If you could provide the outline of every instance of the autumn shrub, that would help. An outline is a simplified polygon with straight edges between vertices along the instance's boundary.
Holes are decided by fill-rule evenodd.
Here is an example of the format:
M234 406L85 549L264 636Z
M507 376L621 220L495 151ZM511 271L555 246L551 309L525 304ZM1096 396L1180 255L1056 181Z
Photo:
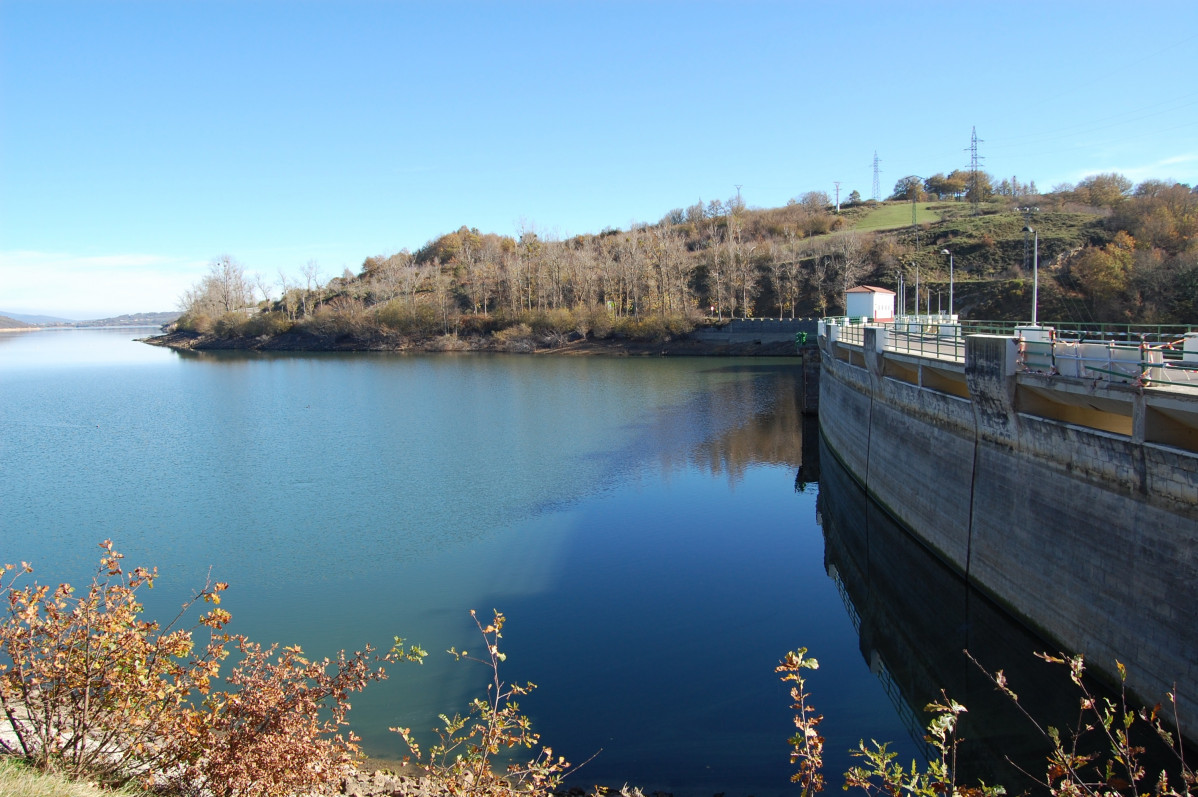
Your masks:
M500 665L507 657L499 648L506 617L494 610L492 620L485 627L473 609L470 614L482 638L484 653L478 657L452 647L449 652L458 660L479 663L488 669L490 677L485 696L471 701L467 715L441 716L442 727L436 730L438 741L425 751L416 741L410 728L391 728L401 736L411 752L410 762L429 776L446 794L476 797L499 797L503 795L548 795L556 789L570 765L562 756L555 757L551 748L540 745L539 735L532 731L530 719L521 713L516 699L537 688L530 682L522 685L503 682L500 675ZM502 773L496 772L497 758L505 751L534 751L528 760L510 760Z
M1186 758L1181 739L1167 724L1160 706L1131 708L1124 687L1115 699L1095 697L1083 680L1084 662L1081 656L1036 655L1046 661L1066 666L1079 695L1079 714L1075 727L1064 730L1041 725L1023 705L1001 671L992 674L982 668L997 689L1014 703L1036 732L1050 744L1043 776L1024 771L1030 782L1054 797L1194 797L1198 792L1198 775ZM933 754L924 769L913 762L905 767L886 743L861 741L851 754L862 762L845 773L844 790L857 789L881 797L996 797L1006 793L1005 787L985 784L970 785L958 783L957 758L960 742L956 729L966 707L941 692L941 698L924 707L932 715L924 738ZM811 797L823 789L822 758L824 740L817 729L823 717L813 712L802 670L819 668L817 660L807 657L805 648L788 654L775 670L790 684L797 732L791 739L791 761L799 767L791 780L800 784L803 797ZM1171 761L1149 765L1145 739L1157 739ZM1176 695L1167 695L1174 710L1171 718L1176 728ZM1125 667L1117 663L1121 678L1126 679Z
M206 582L167 626L143 618L137 592L152 585L157 572L138 567L126 573L112 543L105 540L99 569L88 590L17 583L32 567L5 565L0 590L8 609L0 620L0 710L12 730L12 741L0 735L0 753L22 757L43 770L60 769L73 776L117 783L135 779L197 797L275 797L334 784L358 754L356 739L345 731L348 695L383 677L381 662L423 657L420 648L405 648L401 639L384 657L366 651L311 662L298 647L265 647L223 631L231 616L218 606L226 584ZM231 644L240 656L220 691L212 689ZM212 605L187 629L178 626L198 602ZM193 634L206 628L206 644L198 645Z
M459 320L460 327L462 334L483 336L492 334L503 326L498 316L478 313L472 314L463 314Z
M441 332L435 309L427 304L410 305L400 300L392 300L373 311L378 323L398 333L408 335L427 335Z
M370 333L373 323L359 302L347 300L332 304L322 305L302 321L303 328L311 334L333 338L362 336Z
M125 573L111 541L105 541L98 571L90 586L80 593L66 583L54 589L36 583L19 587L17 581L33 570L28 564L3 566L9 582L0 585L7 609L0 623L0 647L6 662L0 665L0 706L13 734L12 742L0 737L0 751L26 758L42 769L62 769L74 776L92 772L105 779L121 779L130 773L171 769L193 755L184 741L193 726L190 698L207 692L226 652L220 632L230 615L217 607L201 615L190 630L177 627L178 619L166 626L142 619L138 591L152 585L157 572L139 567ZM206 583L184 606L186 611L199 601L217 605L224 583ZM207 644L197 650L192 631L204 626L211 631Z
M667 340L672 337L669 321L661 316L655 314L644 316L639 318L628 316L617 318L614 323L613 334L638 341L659 342Z
M179 331L196 333L197 334L208 334L212 332L214 323L212 318L207 313L196 311L188 311L181 315L175 322L175 328Z
M290 330L294 323L284 313L277 311L267 311L269 312L258 313L245 319L240 329L241 335L256 337L272 336L282 334Z
M1071 681L1079 693L1079 714L1074 728L1062 729L1042 725L1022 703L1002 672L986 673L996 687L1018 708L1035 732L1051 744L1044 776L1036 779L1037 784L1055 795L1094 795L1098 797L1135 797L1152 794L1162 797L1192 797L1198 793L1198 776L1191 761L1186 759L1176 708L1176 693L1166 694L1168 711L1160 704L1142 707L1132 707L1126 691L1126 667L1116 660L1120 680L1117 696L1099 698L1084 681L1085 665L1083 656L1051 655L1038 652L1038 657L1048 662L1066 667ZM1158 741L1157 749L1150 753L1146 743L1152 740Z
M218 336L227 338L232 337L239 337L243 335L243 330L248 318L244 312L239 311L232 311L221 314L214 322L212 328L212 332Z
M356 736L346 731L349 693L360 691L369 683L386 677L369 647L348 657L343 651L334 659L308 660L299 647L264 647L239 636L231 638L242 657L226 680L228 689L211 693L196 716L192 732L199 752L186 767L169 777L171 783L180 793L221 797L279 797L335 783L350 773L359 753Z
M614 328L613 312L603 305L597 305L587 309L585 323L589 329L590 335L596 339L605 339L611 336Z
M532 328L527 323L519 323L499 330L493 336L499 347L507 351L518 352L526 352L533 351L535 347Z
M446 352L465 351L470 349L470 343L466 340L459 336L454 334L444 334L432 339L428 344L429 351Z
M541 312L528 314L521 320L529 325L535 335L563 335L575 330L577 324L574 313L566 308L555 308Z

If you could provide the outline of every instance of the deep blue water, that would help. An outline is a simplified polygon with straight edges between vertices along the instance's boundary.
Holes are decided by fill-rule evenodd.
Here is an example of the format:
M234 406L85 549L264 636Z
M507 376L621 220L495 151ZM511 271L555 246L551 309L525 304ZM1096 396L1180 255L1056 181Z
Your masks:
M324 655L401 635L432 651L425 665L397 667L389 680L356 697L351 718L369 753L387 759L403 753L388 725L427 729L484 689L487 675L440 652L477 644L469 609L508 615L506 678L540 685L523 703L547 744L576 763L595 756L573 779L578 785L627 783L678 794L792 795L786 738L793 732L787 692L772 670L787 650L806 645L823 666L809 681L828 741L830 786L851 762L845 751L860 738L892 739L907 761L916 749L859 642L853 618L826 568L814 484L796 490L804 433L795 400L799 360L360 354L182 354L132 341L153 329L48 331L0 335L0 561L31 561L44 581L84 581L95 564L98 541L111 537L130 563L158 566L163 575L147 610L166 615L208 574L232 584L222 605L234 614L231 630Z

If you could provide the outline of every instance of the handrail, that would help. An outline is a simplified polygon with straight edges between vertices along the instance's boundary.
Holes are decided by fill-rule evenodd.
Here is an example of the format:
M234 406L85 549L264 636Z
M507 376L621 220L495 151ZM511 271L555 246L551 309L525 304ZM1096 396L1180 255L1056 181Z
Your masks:
M1076 377L1100 381L1123 382L1143 386L1158 382L1198 384L1198 330L1186 325L1070 324L1036 327L1009 322L965 321L946 315L921 315L878 320L862 317L830 317L819 321L819 334L826 337L828 326L836 326L836 339L846 345L864 346L865 329L871 327L885 330L880 340L883 350L955 362L964 362L966 335L981 334L1010 336L1019 340L1019 369L1025 372Z

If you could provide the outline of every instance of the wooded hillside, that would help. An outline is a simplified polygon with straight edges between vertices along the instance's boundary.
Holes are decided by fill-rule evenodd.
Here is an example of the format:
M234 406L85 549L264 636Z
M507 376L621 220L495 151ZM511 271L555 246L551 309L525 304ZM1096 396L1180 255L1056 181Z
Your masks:
M1039 196L1013 177L992 188L993 178L959 192L948 178L902 178L888 202L853 201L836 209L822 192L810 192L779 208L749 208L737 198L671 210L658 222L558 240L529 227L510 237L466 227L438 236L417 250L367 256L360 270L325 280L312 262L295 278L282 276L277 286L252 276L230 255L215 260L207 277L184 297L179 329L230 337L269 336L291 331L356 336L385 333L414 336L519 335L670 337L704 320L752 317L788 318L842 313L844 290L860 283L896 288L900 276L912 287L919 276L921 306L947 310L950 252L957 312L968 319L1018 320L1030 317L1030 283L1038 236L1041 318L1091 322L1198 323L1198 194L1188 186L1150 179L1134 187L1125 177L1101 174Z

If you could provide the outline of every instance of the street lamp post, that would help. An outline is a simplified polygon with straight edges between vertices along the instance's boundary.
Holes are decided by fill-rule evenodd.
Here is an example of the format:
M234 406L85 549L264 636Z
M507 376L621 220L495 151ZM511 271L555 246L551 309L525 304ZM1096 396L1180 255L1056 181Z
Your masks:
M953 259L953 255L949 249L943 249L941 253L950 256L950 293L949 312L950 320L953 315L954 301L953 302L954 290L954 280L953 276L954 272Z
M919 311L920 291L920 272L918 263L915 263L916 278L915 295L915 313L918 322Z
M1025 226L1022 232L1030 232L1034 234L1034 256L1033 261L1034 265L1033 270L1034 277L1033 282L1033 296L1032 319L1031 323L1033 327L1038 326L1037 305L1038 307L1038 231L1029 226Z

